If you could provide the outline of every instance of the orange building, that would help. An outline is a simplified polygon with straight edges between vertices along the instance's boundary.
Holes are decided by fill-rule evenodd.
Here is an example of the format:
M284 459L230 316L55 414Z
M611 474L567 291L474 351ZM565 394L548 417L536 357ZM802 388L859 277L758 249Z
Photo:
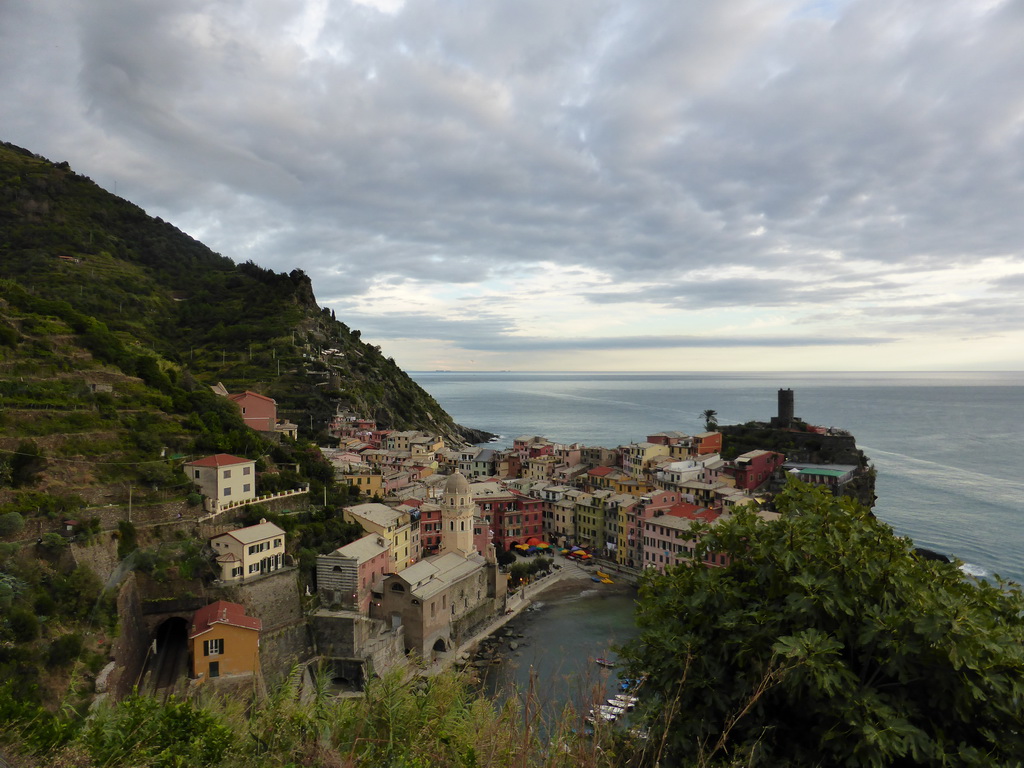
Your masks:
M242 605L221 600L206 606L195 612L188 638L192 678L197 679L214 678L229 675L253 674L259 670L259 636L262 626L260 619L246 615Z

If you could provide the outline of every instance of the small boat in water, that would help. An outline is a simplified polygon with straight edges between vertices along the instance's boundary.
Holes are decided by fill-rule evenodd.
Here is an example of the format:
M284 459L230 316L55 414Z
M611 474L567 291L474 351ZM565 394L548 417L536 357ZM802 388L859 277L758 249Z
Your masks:
M621 693L608 700L609 703L615 705L623 707L628 710L632 710L638 702L638 697Z
M594 660L600 666L608 668L612 668L616 666L615 662L608 659L601 657L599 657Z

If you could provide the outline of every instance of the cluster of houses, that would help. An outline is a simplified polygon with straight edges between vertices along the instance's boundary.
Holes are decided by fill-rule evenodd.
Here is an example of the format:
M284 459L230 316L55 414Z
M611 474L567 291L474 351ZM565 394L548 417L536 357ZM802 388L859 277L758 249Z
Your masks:
M330 425L339 447L321 450L334 467L337 480L355 487L369 501L344 508L345 521L360 524L366 535L317 559L316 578L322 618L349 633L345 654L356 660L371 655L367 643L388 641L428 661L458 646L468 633L504 611L508 583L497 563L497 553L538 538L563 547L579 545L628 569L663 568L693 560L696 524L715 525L738 505L754 504L766 520L776 516L770 505L772 493L790 473L838 492L861 471L856 466L792 464L780 453L756 449L729 460L721 458L722 433L660 432L616 449L556 443L539 436L518 436L509 449L449 447L441 437L425 432L378 429L374 421L352 414L339 414ZM243 584L272 574L286 566L284 531L272 523L263 522L209 539L224 584ZM194 619L193 675L221 675L228 644L250 658L251 644L238 640L260 629L239 605L223 604ZM221 454L186 463L186 470L202 493L220 502L256 499L254 461ZM703 560L710 568L727 565L725 556L708 551ZM218 636L229 630L236 639Z
M557 545L582 545L628 568L663 567L687 560L695 544L686 534L695 522L712 524L733 507L753 502L760 508L768 506L773 492L788 473L838 492L859 473L859 466L790 464L781 453L756 449L729 460L721 458L722 434L714 430L691 436L680 432L658 432L643 441L613 448L556 443L540 436L520 436L504 451L487 447L449 448L439 436L424 432L381 430L372 420L340 413L330 427L340 446L323 452L334 465L337 479L379 499L378 505L401 517L410 532L409 563L438 550L440 530L438 496L446 478L456 471L466 477L478 512L473 528L502 551L537 536ZM721 565L717 558L708 565Z

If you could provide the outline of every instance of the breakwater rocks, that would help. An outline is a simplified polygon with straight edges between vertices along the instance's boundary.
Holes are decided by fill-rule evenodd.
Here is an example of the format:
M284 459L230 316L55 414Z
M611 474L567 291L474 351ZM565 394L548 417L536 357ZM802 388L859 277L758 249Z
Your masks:
M526 645L524 634L509 626L504 626L488 637L482 640L473 654L465 653L457 661L459 665L480 669L499 664L513 656L521 654L522 650ZM536 611L542 607L544 603L535 603L528 607L524 612Z

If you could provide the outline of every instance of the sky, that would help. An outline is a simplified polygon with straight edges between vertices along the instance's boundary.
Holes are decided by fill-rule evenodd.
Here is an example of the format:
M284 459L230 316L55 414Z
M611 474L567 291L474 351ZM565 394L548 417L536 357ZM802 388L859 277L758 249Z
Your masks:
M1024 370L1024 1L966 0L224 0L0 0L0 138L72 168L236 261L309 274L318 301L407 370Z

